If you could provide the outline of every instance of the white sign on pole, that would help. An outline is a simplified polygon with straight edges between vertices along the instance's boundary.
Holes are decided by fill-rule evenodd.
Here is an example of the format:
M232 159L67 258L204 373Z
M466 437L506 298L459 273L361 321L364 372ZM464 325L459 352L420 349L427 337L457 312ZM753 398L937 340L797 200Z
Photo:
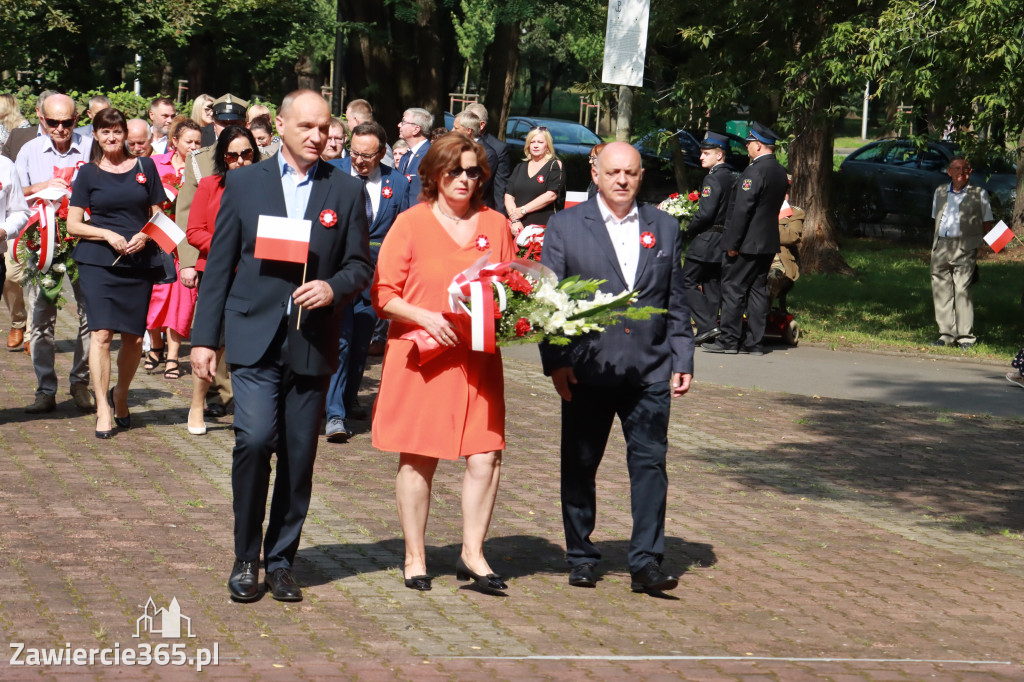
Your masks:
M610 0L607 21L602 80L606 83L638 87L642 87L650 8L650 0Z

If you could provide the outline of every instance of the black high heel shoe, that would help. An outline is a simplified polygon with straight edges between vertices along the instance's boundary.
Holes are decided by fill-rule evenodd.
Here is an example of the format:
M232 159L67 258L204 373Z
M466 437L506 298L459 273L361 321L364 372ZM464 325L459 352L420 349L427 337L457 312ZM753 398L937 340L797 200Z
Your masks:
M130 413L125 417L117 417L115 413L113 418L117 427L124 429L131 429L131 414ZM113 395L114 391L113 386L108 392L107 399L112 411L116 409Z
M507 584L505 583L500 575L492 573L485 575L479 575L470 570L460 556L456 564L456 576L459 581L474 580L477 588L484 593L500 596L506 596L504 592L507 588Z
M411 589L419 591L430 591L432 588L432 578L427 575L420 575L409 578L404 578L405 587Z

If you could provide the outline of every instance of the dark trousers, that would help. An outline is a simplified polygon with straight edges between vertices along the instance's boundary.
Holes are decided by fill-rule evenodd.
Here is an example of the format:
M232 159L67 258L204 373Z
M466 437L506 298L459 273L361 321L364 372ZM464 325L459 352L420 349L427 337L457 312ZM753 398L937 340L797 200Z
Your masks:
M682 276L687 300L698 335L705 333L717 327L721 296L721 277L722 267L720 262L713 263L685 258L682 268Z
M762 344L769 307L769 300L767 288L767 277L774 254L745 254L741 253L734 257L727 256L722 268L722 294L721 333L717 342L728 349L750 348ZM745 312L747 317L747 331L743 330L743 316Z
M282 359L286 356L286 337L283 325L266 355L254 366L231 366L235 403L234 426L236 442L233 452L232 471L235 553L238 560L253 561L259 560L261 541L267 571L291 567L298 547L302 528L310 503L313 470L328 377L296 375ZM265 516L271 466L271 455L277 452L276 479L265 537L261 531Z
M670 406L670 383L666 381L644 386L597 387L580 384L571 387L573 398L570 402L562 401L561 478L561 502L569 565L575 566L600 560L601 554L590 538L596 523L596 473L603 457L614 416L618 414L627 444L626 460L629 473L633 527L628 556L629 569L636 572L653 559L660 563L664 553L664 527L668 481L666 469L667 434Z
M339 349L339 369L330 377L326 400L326 415L328 419L337 418L345 419L349 408L355 403L364 373L369 346L378 320L372 306L360 296L353 302L347 305L343 313Z

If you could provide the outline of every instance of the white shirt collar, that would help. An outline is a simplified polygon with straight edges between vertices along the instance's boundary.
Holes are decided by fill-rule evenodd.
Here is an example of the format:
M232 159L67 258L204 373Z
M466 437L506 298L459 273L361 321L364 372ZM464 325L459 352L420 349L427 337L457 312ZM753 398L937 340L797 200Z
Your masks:
M626 216L620 220L611 210L605 202L602 196L598 192L597 197L598 207L603 220L607 225L611 222L615 224L621 224L632 221L639 221L637 202L634 200L630 209Z

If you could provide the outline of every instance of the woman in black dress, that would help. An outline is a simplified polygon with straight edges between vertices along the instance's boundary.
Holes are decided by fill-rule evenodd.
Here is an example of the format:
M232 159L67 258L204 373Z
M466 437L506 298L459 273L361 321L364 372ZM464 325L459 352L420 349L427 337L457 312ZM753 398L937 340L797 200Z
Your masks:
M546 126L530 129L525 140L526 159L514 169L509 179L504 199L506 211L511 223L512 235L517 235L527 225L545 225L552 215L564 204L565 182L561 161L555 156L552 138Z
M81 238L72 255L78 266L80 285L88 306L87 320L91 332L89 365L97 401L96 438L111 438L115 427L130 428L131 419L127 404L129 386L139 364L153 283L161 279L166 272L163 253L141 230L166 197L155 164L150 158L132 158L126 143L128 125L122 112L109 107L98 113L93 122L94 140L90 163L81 167L73 187L67 222L69 235ZM111 377L110 345L116 332L121 334L117 384L108 390ZM84 212L90 210L90 221L85 223Z

